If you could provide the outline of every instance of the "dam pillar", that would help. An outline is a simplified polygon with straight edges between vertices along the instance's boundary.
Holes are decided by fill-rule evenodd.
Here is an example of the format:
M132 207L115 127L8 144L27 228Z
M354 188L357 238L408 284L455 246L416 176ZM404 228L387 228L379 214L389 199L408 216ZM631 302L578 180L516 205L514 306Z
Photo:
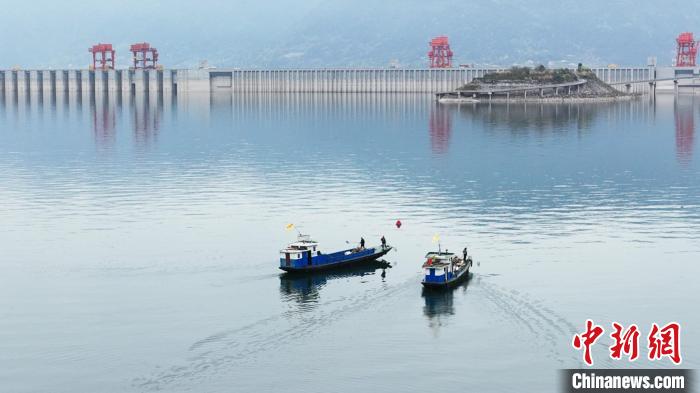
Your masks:
M78 71L81 75L81 93L87 95L94 91L95 81L95 72L88 70L82 70Z
M55 89L56 93L67 91L68 84L67 82L68 72L65 70L58 70L56 71L55 72Z
M28 92L30 88L29 83L30 83L29 78L28 71L20 70L21 71L17 71L17 89L18 93L24 93Z
M133 79L133 71L128 69L120 71L121 90L123 94L130 94L135 91L135 85Z
M145 71L141 69L134 69L132 75L132 90L138 94L146 90L148 80L144 79L148 77Z
M86 82L83 80L83 76L80 70L71 70L69 75L71 79L70 80L69 82L70 90L76 92L82 92L82 84Z
M106 70L106 75L107 91L112 92L116 91L120 89L118 78L119 73L115 70L108 70L107 72Z
M4 72L5 76L5 91L6 95L10 95L17 91L16 90L16 73L17 72L10 70Z
M24 85L23 90L28 93L29 93L36 90L37 86L36 73L35 71L31 71L27 70L29 71L23 71Z
M18 90L18 80L17 82L18 75L17 77L18 71L14 71L10 70L12 71L6 71L5 74L5 85L6 93L9 95L16 94Z
M153 69L148 70L148 86L149 92L155 94L162 91L162 86L161 84L162 80L161 75L162 77L162 71Z
M162 91L165 93L171 93L172 91L173 80L172 75L173 72L170 70L163 70L162 73ZM232 79L234 79L233 76Z
M101 70L95 70L93 76L94 74L94 91L101 93L108 91L108 76L107 71Z
M38 92L43 90L43 72L36 70L30 70L29 73L29 84L31 92Z
M57 71L49 70L39 71L42 75L42 91L44 95L50 95L55 93L56 89L56 77Z

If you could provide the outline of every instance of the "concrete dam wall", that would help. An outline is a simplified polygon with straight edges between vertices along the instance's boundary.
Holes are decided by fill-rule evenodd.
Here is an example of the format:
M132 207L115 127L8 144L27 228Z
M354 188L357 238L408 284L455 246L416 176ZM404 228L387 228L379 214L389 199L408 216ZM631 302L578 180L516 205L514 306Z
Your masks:
M456 68L452 69L300 69L266 70L216 69L138 70L0 70L0 91L5 94L54 94L58 92L91 93L111 92L132 93L148 92L153 93L264 93L268 92L281 93L435 93L453 90L487 73L500 70L496 68ZM604 82L620 82L652 79L655 72L653 68L645 67L629 68L598 68L592 70ZM633 83L630 91L640 93L649 92L649 83ZM614 85L623 92L629 88L621 85Z
M179 71L175 70L109 70L105 71L79 70L0 70L0 86L5 93L24 93L77 92L83 93L109 91L134 92L152 91L169 92L176 88L176 76Z

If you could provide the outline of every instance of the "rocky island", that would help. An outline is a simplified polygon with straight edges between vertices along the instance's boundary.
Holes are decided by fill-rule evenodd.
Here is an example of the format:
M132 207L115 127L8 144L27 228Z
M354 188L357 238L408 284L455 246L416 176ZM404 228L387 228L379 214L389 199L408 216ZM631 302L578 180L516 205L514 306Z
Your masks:
M542 102L583 101L607 101L629 99L637 95L627 94L616 89L597 78L591 70L581 66L576 69L548 69L541 65L535 68L525 67L513 67L507 70L489 73L470 82L450 92L437 93L437 100L442 103L473 103L486 101L491 102L531 101Z

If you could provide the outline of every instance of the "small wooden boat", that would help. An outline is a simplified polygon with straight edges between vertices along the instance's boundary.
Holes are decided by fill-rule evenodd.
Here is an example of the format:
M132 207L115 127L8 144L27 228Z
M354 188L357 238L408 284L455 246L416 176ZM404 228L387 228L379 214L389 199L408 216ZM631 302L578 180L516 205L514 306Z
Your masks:
M334 268L345 267L378 259L391 251L393 247L388 245L382 245L367 247L359 247L342 250L326 254L320 251L318 243L306 235L299 234L296 242L291 243L286 247L280 251L280 263L279 268L285 271L292 272L303 272Z
M472 259L469 255L461 258L453 253L437 251L439 252L430 252L426 254L426 260L423 265L424 277L422 281L423 286L427 288L448 288L457 285L469 276L469 271L472 265Z

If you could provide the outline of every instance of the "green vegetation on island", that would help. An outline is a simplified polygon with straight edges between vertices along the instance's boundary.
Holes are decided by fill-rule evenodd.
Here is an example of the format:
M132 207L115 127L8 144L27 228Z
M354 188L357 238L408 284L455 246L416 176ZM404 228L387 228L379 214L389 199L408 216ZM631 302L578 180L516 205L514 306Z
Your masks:
M509 90L509 97L514 98L521 95L527 97L526 91L539 90L539 94L531 94L530 99L541 99L552 95L561 98L569 97L575 98L618 97L629 95L614 88L600 80L590 69L581 64L575 69L563 68L549 69L542 65L535 67L526 67L514 66L508 69L488 73L480 77L475 78L469 83L458 88L454 94L470 94L474 99L486 94L491 100L496 92L503 94Z

